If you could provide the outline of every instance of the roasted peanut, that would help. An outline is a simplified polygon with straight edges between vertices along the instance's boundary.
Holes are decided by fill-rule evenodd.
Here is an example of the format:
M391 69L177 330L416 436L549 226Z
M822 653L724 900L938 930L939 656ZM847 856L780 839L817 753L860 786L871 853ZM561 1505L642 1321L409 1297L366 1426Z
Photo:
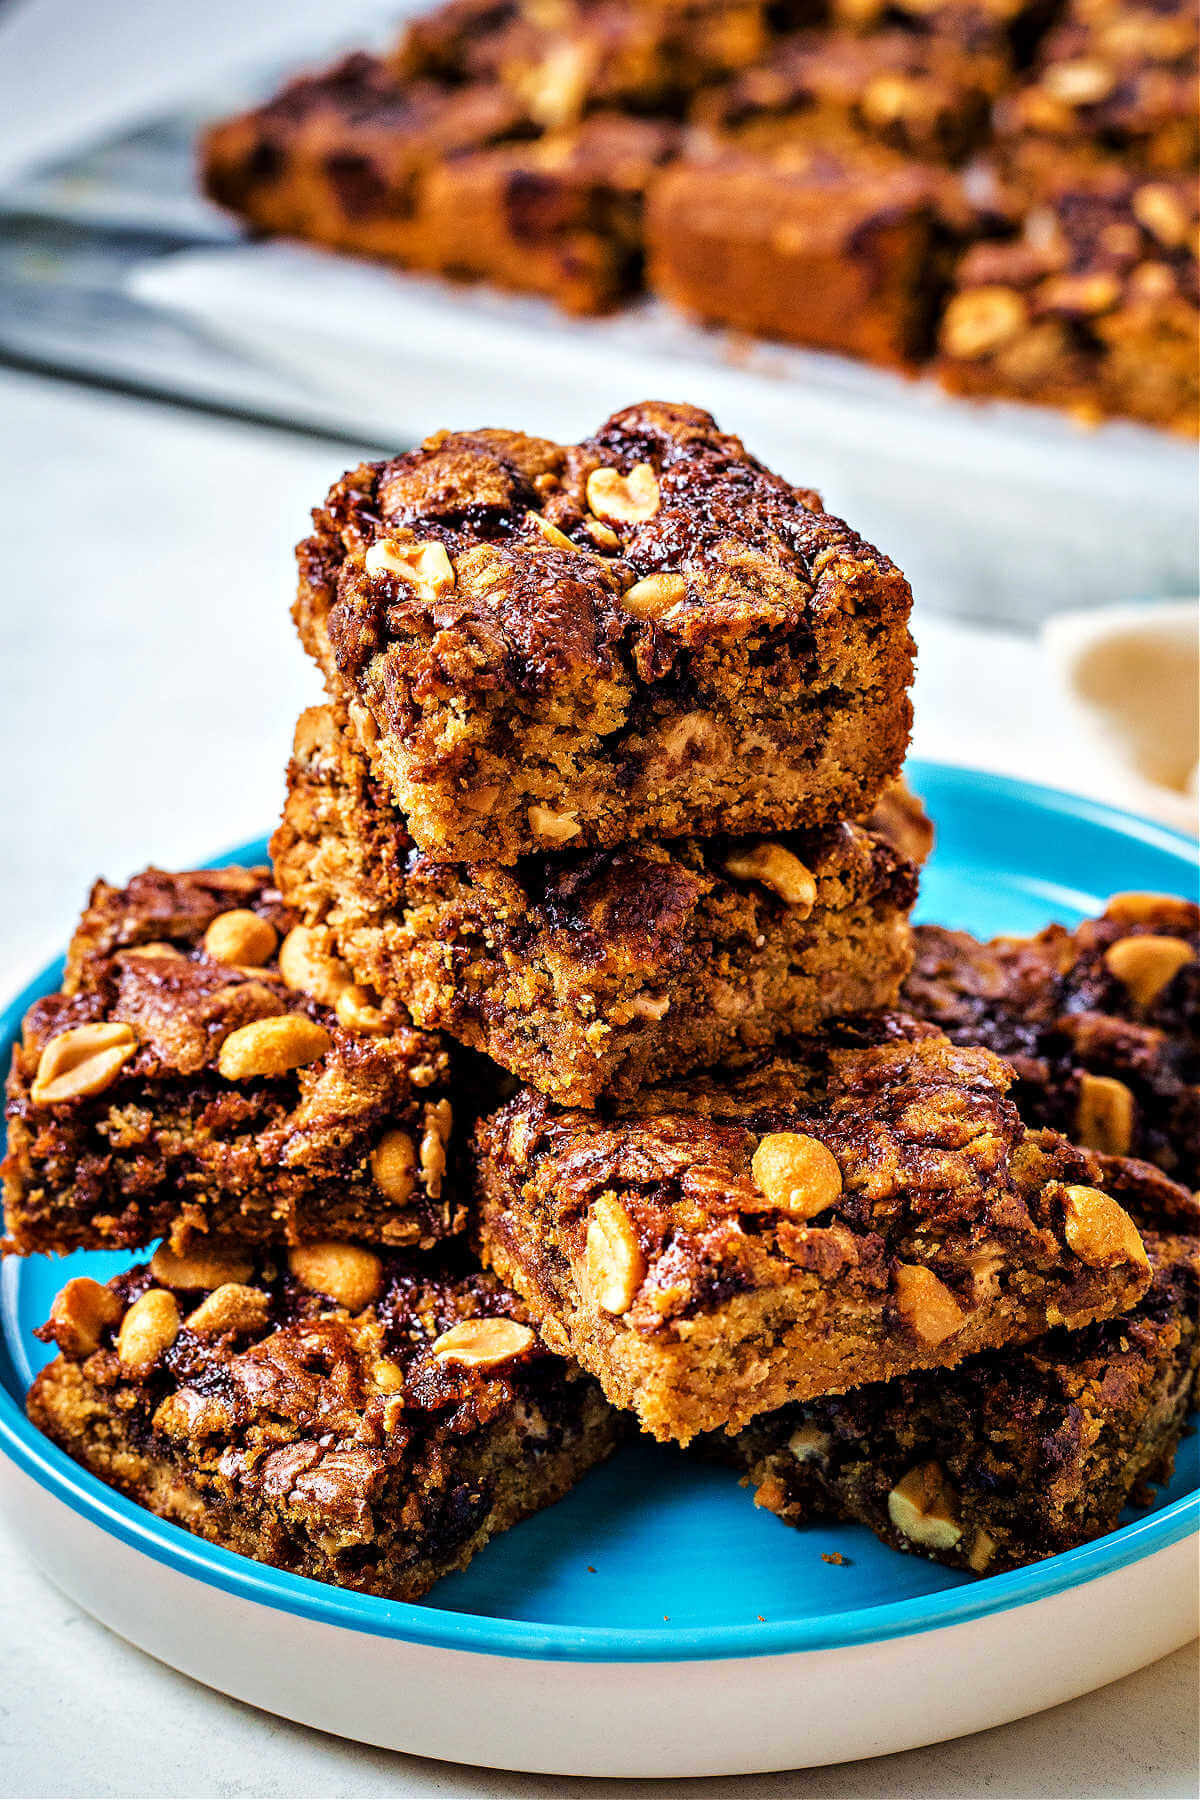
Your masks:
M585 1260L588 1285L597 1303L604 1311L617 1315L625 1313L632 1304L646 1272L646 1259L629 1215L614 1194L604 1193L591 1206L587 1222Z
M802 1133L781 1132L769 1134L760 1141L753 1155L751 1167L754 1181L771 1205L800 1218L811 1219L835 1204L842 1194L842 1173L836 1158L818 1139Z
M35 1105L55 1105L98 1094L112 1084L121 1069L137 1052L138 1040L132 1026L121 1022L96 1022L69 1028L49 1040L41 1052L30 1096Z
M254 1021L231 1032L221 1046L218 1056L218 1072L228 1080L276 1077L315 1060L329 1049L332 1041L329 1033L324 1027L302 1015L286 1014Z

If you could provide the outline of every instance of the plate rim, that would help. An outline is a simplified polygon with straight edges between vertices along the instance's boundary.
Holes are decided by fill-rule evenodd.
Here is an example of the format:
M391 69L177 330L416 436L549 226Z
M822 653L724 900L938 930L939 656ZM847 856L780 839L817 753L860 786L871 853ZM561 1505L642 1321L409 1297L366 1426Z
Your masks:
M99 1481L33 1428L9 1386L15 1371L0 1337L0 1449L15 1467L75 1514L149 1557L232 1597L334 1627L426 1647L527 1659L606 1663L709 1661L847 1649L978 1620L995 1612L1038 1603L1152 1555L1200 1529L1200 1489L1098 1540L1029 1566L947 1590L819 1616L782 1621L670 1628L586 1626L509 1619L444 1609L424 1602L390 1601L297 1576L225 1550L155 1516ZM1077 818L1194 863L1197 843L1184 834L1096 800L965 765L913 758L907 769L918 787L927 779L955 788L988 789L1011 802ZM49 961L0 1012L0 1033L10 1042L28 1005L58 979L62 958ZM18 1271L17 1259L6 1259L1 1285L5 1315L11 1312ZM234 847L207 865L263 855L262 838Z

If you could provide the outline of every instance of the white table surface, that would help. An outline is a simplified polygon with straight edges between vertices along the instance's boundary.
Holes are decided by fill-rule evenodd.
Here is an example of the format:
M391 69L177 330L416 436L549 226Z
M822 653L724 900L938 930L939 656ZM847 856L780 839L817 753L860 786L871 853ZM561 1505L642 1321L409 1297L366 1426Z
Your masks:
M184 867L274 826L293 720L319 690L290 629L291 545L304 531L308 509L353 456L348 449L0 371L0 502L4 523L6 588L0 610L0 745L9 778L0 797L0 967L6 981L61 947L93 876L123 877L150 860ZM611 1785L475 1772L345 1745L211 1694L115 1639L55 1592L0 1531L0 1795L557 1795ZM706 1783L628 1785L665 1800L684 1794L868 1796L1192 1795L1195 1790L1197 1666L1188 1650L1107 1690L1032 1720L951 1745L809 1774ZM922 752L1082 787L1088 778L1056 736L1047 675L1029 641L922 618L916 747Z

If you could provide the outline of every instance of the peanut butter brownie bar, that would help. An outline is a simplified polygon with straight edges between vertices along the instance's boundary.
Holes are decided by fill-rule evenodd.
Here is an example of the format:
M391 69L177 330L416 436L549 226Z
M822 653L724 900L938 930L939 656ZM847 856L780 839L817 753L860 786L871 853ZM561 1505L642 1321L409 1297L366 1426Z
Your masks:
M593 1381L547 1352L516 1301L459 1255L382 1254L336 1243L277 1252L224 1245L181 1256L163 1250L104 1285L80 1276L61 1290L42 1335L62 1352L36 1379L27 1399L31 1421L86 1468L151 1511L223 1547L303 1576L396 1599L415 1600L445 1574L465 1566L490 1538L561 1496L616 1443L619 1422Z
M1200 417L1200 377L1196 347L1200 302L1196 244L1198 202L1195 178L1182 174L1148 177L1115 160L1067 158L1057 150L1051 155L1023 154L1015 159L1013 181L1025 207L1020 235L1010 242L983 242L966 251L940 326L939 378L952 392L1059 405L1088 418L1123 416L1195 435Z
M548 7L543 0L453 0L409 22L390 61L402 78L429 78L452 83L501 82L517 96L538 123L550 130L574 123L591 110L614 107L662 116L681 116L693 94L704 85L741 69L763 54L769 41L768 7L753 0L554 0Z
M550 1345L574 1356L656 1436L686 1442L700 1431L741 1426L781 1404L924 1368L952 1365L982 1349L1029 1340L1057 1323L1075 1328L1129 1307L1148 1285L1147 1257L1128 1214L1098 1187L1098 1163L1054 1133L1028 1131L1007 1096L1008 1068L984 1049L962 1049L911 1021L883 1018L837 1029L745 1074L697 1078L681 1088L651 1090L604 1115L560 1109L526 1089L476 1130L484 1257L527 1301Z
M958 183L949 170L858 141L854 135L794 139L785 123L778 146L746 148L722 140L699 144L664 171L650 193L646 222L649 280L654 290L701 322L858 357L885 366L911 369L928 356L934 343L936 312L947 285L962 226L969 218Z
M165 1233L179 1249L206 1233L249 1241L293 1242L351 1235L384 1244L429 1243L459 1228L463 1214L447 1153L452 1120L449 1061L440 1040L389 1019L333 959L319 958L274 889L270 870L233 868L175 874L149 869L121 889L98 882L71 945L63 991L37 1001L26 1017L9 1076L4 1197L9 1250L28 1251L145 1245Z
M491 279L506 287L549 295L570 312L604 311L637 285L641 267L643 194L654 168L674 147L677 131L669 122L604 113L552 134L541 133L524 105L502 86L443 87L426 82L400 84L380 60L358 55L322 75L295 81L266 106L212 128L201 147L204 179L209 196L262 232L287 235L461 280Z
M837 145L851 134L923 160L958 164L974 151L987 135L992 99L1004 82L1005 58L961 45L948 37L891 28L864 35L848 30L810 30L783 41L772 55L695 102L692 115L695 126L749 150L775 151L783 144Z
M1162 1217L1155 1190L1173 1186L1149 1166L1130 1163L1119 1180L1120 1197L1143 1229L1152 1272L1149 1290L1126 1314L1073 1331L1054 1330L1030 1346L975 1356L954 1369L907 1375L808 1403L756 1421L736 1441L733 1454L747 1471L758 1503L794 1526L832 1516L863 1523L893 1547L978 1573L998 1573L1077 1546L1117 1528L1121 1511L1148 1481L1168 1480L1200 1366L1200 1209L1184 1189L1176 1189ZM1190 1206L1190 1232L1178 1229Z
M997 129L1001 141L1043 136L1072 152L1083 142L1120 156L1127 167L1194 175L1200 150L1200 121L1197 110L1199 31L1195 6L1173 0L1069 0L1061 20L1045 40L1029 79L1010 93L998 108Z
M916 871L881 837L849 823L764 839L702 839L527 859L513 866L437 862L414 847L403 816L370 774L366 759L328 709L312 709L299 723L283 822L271 844L276 880L312 936L378 994L395 999L422 1025L441 1028L559 1100L588 1106L602 1092L632 1092L647 1082L748 1056L838 1013L892 1005L909 962L908 912L916 898Z
M298 629L424 852L456 861L512 863L529 851L590 848L647 839L811 827L866 813L902 763L910 719L910 587L893 562L752 457L707 414L689 406L647 403L618 412L584 443L568 447L510 432L439 433L410 454L357 468L334 487L299 552Z
M1189 1187L1200 1187L1200 907L1184 900L1146 894L1115 895L1102 915L1070 931L1056 924L1031 938L1001 938L988 943L931 925L914 930L915 964L904 989L903 1004L962 1044L983 1044L1009 1060L1018 1076L1013 1096L1027 1122L1056 1127L1087 1148L1150 1159Z

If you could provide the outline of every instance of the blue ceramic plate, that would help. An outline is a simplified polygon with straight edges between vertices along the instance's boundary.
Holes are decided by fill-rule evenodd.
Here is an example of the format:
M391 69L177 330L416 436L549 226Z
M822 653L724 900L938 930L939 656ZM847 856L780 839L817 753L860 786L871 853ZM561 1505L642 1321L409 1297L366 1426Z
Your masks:
M23 1392L48 1353L31 1335L68 1274L88 1273L104 1279L129 1259L119 1254L78 1254L64 1260L36 1257L4 1264L0 1318L0 1446L30 1477L76 1511L151 1557L220 1589L316 1620L416 1642L506 1655L617 1661L728 1657L860 1644L979 1617L1077 1585L1175 1542L1197 1527L1200 1438L1184 1439L1172 1484L1111 1537L1024 1570L980 1581L888 1550L862 1529L829 1524L793 1532L756 1508L733 1475L652 1446L633 1446L587 1478L566 1500L490 1545L464 1573L448 1578L421 1604L399 1604L342 1592L232 1556L150 1516L96 1482L29 1427L22 1410ZM1110 892L1131 889L1194 894L1196 851L1187 840L1149 823L1049 790L940 765L916 764L909 772L938 826L938 845L923 882L920 916L985 935L1033 930L1053 918L1069 922L1098 909ZM27 1005L57 984L61 965L53 965L14 1000L3 1017L5 1062ZM226 860L262 859L262 843L242 847Z

